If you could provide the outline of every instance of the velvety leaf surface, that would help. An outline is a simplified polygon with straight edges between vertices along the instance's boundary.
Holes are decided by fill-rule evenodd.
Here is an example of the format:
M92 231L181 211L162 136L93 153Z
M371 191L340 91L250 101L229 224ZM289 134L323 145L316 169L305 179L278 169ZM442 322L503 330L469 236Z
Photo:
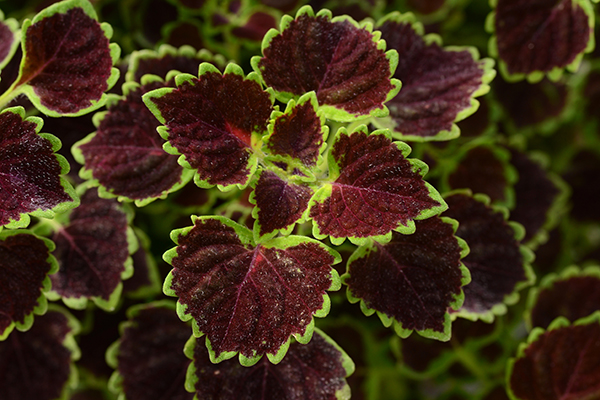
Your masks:
M174 305L167 306L157 303L152 305L145 305L134 310L129 309L129 320L125 325L116 351L117 371L119 375L119 385L128 400L191 400L193 395L185 390L185 373L190 362L183 353L183 349L191 333L191 328L186 324L180 321L175 311Z
M445 50L437 42L425 39L415 30L415 26L405 18L387 19L378 29L382 32L382 39L386 40L388 48L398 50L399 62L394 77L402 81L402 90L386 104L390 111L394 131L404 136L419 138L432 138L442 132L451 133L454 137L459 134L454 122L465 117L475 111L472 97L487 92L487 84L493 76L489 62L485 61L477 61L473 54L468 50L457 51Z
M516 203L514 208L511 212L511 219L523 225L525 229L525 235L522 241L526 242L533 238L547 223L548 219L556 219L554 215L555 211L551 209L561 194L561 190L554 181L550 177L548 173L541 165L530 158L524 153L512 148L510 150L511 157L510 162L516 169L519 177L514 186Z
M472 280L464 289L465 299L462 309L468 313L477 314L484 314L492 311L494 306L502 304L507 296L514 293L518 284L529 280L527 267L513 228L506 222L502 213L493 209L482 202L466 194L458 193L445 198L449 208L442 215L458 220L459 226L456 235L466 241L471 251L463 260L464 265L470 270Z
M96 189L90 189L81 196L81 205L71 212L68 225L56 232L53 239L56 245L55 255L58 261L60 269L57 273L51 276L52 284L52 290L64 298L97 298L108 301L121 282L121 277L125 269L129 255L128 244L128 223L127 216L117 201L98 198Z
M278 230L282 230L292 225L302 217L304 213L308 208L308 204L313 192L310 187L296 184L284 181L274 173L270 171L263 171L256 185L254 193L254 199L258 208L257 219L259 226L259 233L261 236Z
M15 20L4 20L4 16L2 12L0 12L0 69L7 64L10 60L10 58L15 50L15 48L18 44L17 36L16 32L18 32L18 25Z
M42 307L37 313L44 312L46 304L45 298L39 299L43 294L44 284L49 282L46 275L56 270L56 261L50 255L52 244L24 231L16 235L12 231L0 233L0 339L5 334L7 329L14 323L18 323L25 328L29 328L26 323L26 318L34 312L37 308Z
M395 229L414 230L413 220L417 218L422 219L436 214L445 209L445 205L435 190L424 181L422 176L427 170L427 166L419 161L406 159L409 150L406 145L391 141L386 131L377 131L369 134L364 130L359 130L349 134L343 132L336 138L330 154L330 179L336 179L332 183L319 190L311 200L310 213L318 228L318 236L329 235L333 238L361 238L384 235Z
M350 390L344 378L353 372L354 366L352 362L344 352L328 338L318 331L309 343L304 345L297 342L291 343L287 356L276 366L264 359L252 367L241 366L236 360L227 360L219 364L211 364L206 348L198 340L193 349L193 367L195 383L194 388L197 397L201 399L240 400L278 399L285 400L321 400L350 399Z
M183 169L177 162L177 156L166 153L162 147L164 142L155 129L161 124L148 109L142 101L142 95L151 90L166 86L165 82L152 82L132 90L125 97L109 107L107 113L102 120L95 135L81 142L78 148L82 156L85 168L90 172L83 175L95 178L110 194L134 200L143 200L164 197L169 192L183 185Z
M171 283L166 282L167 294L178 295L180 303L186 306L186 313L193 317L199 332L206 334L216 358L225 352L239 352L244 356L250 358L267 354L276 354L292 335L299 337L305 334L314 314L323 308L325 303L325 293L332 285L332 265L336 260L321 243L307 239L291 238L273 240L254 247L251 242L252 234L249 230L226 219L216 217L212 218L196 218L194 227L178 231L177 247L166 254L165 259L172 257Z
M297 159L304 165L308 167L315 167L318 161L324 141L324 136L321 119L316 113L316 105L309 101L297 104L290 108L283 114L277 117L272 128L272 132L265 141L265 145L271 155L275 155L288 156L292 158Z
M380 312L400 323L399 330L408 331L426 331L449 337L450 332L448 308L459 308L462 293L461 286L467 282L466 272L460 261L463 250L454 233L453 225L436 216L422 221L415 221L416 232L410 235L393 232L391 241L384 245L375 242L371 245L359 248L349 260L347 274L344 281L352 297L362 300L367 308Z
M20 108L12 108L0 113L0 130L2 134L0 140L0 225L5 225L12 221L17 221L21 219L21 214L35 212L36 210L45 211L68 208L65 203L74 201L64 188L69 185L61 179L60 174L66 172L66 167L62 166L54 152L58 148L55 137L52 142L50 136L42 136L38 134L42 121L38 118L30 118L24 119L24 110Z
M503 160L501 156L490 148L482 146L478 146L468 151L466 155L462 158L456 168L448 177L448 182L451 189L469 188L475 193L483 193L489 196L492 201L501 201L506 200L506 191L509 185L507 177L507 161L505 156Z
M265 133L272 106L269 94L263 91L259 83L227 71L223 76L213 67L204 72L200 77L180 82L176 90L156 95L152 92L144 96L146 103L162 123L166 125L169 143L177 153L185 156L185 163L197 171L196 181L201 186L224 185L245 185L256 166L256 161L251 155L251 137L253 132Z
M56 310L52 310L37 319L31 330L23 333L19 332L13 332L8 340L0 343L0 397L4 400L22 400L26 399L47 400L53 400L59 398L71 376L71 359L77 357L72 336L78 330L63 312Z
M30 93L30 98L36 105L41 103L45 112L52 114L73 114L92 107L102 99L102 95L109 87L113 62L109 45L109 39L99 23L95 19L95 13L92 7L81 1L71 1L48 8L34 19L32 26L24 25L23 46L25 50L25 55L17 85L28 85L34 90Z
M295 20L282 20L282 32L270 37L267 44L263 46L263 58L253 58L253 67L260 72L267 85L287 96L298 96L311 91L316 91L319 104L331 106L346 113L345 121L354 116L367 116L375 110L384 111L383 104L395 86L389 79L392 72L391 63L386 54L373 39L373 34L365 29L358 28L350 20L344 19L331 20L330 14L322 13L312 16L312 9L302 8Z
M527 74L537 71L548 72L555 68L562 68L572 63L581 54L586 50L593 25L590 21L592 11L590 3L576 0L542 0L534 2L523 0L497 0L493 21L498 55L505 64L505 68L509 74Z
M600 366L598 362L600 358L600 325L596 317L587 323L569 326L553 324L549 331L542 333L537 329L532 332L527 347L520 347L518 356L511 369L508 382L511 391L517 399L530 400L566 400L595 399L600 397Z
M566 317L570 321L574 321L587 316L600 309L600 274L598 269L594 268L594 273L579 273L576 271L570 270L567 276L554 276L551 281L543 284L538 290L535 295L535 301L531 309L531 322L532 326L537 327L547 328L553 320L560 316Z

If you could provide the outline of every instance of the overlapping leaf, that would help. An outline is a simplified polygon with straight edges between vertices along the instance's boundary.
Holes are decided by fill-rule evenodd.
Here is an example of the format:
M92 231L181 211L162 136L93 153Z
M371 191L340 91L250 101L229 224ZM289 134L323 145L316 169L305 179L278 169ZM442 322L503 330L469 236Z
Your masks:
M251 230L222 217L193 217L194 227L173 231L172 237L178 246L165 254L165 258L174 268L165 282L164 289L166 294L179 297L178 313L183 320L194 318L193 325L197 337L204 333L213 363L232 357L239 352L241 362L246 365L255 364L265 353L272 362L280 362L288 349L291 334L303 343L309 342L313 332L313 316L325 316L329 309L329 298L325 295L325 290L337 290L340 286L339 278L331 266L340 260L339 255L316 240L294 236L273 239L254 246Z
M130 254L137 250L137 242L129 224L130 218L115 199L102 199L98 197L96 189L88 189L81 197L81 205L70 213L68 225L58 228L53 237L56 247L54 254L59 264L59 271L51 276L52 290L48 297L54 300L61 297L68 306L74 308L85 308L88 299L92 299L101 308L110 310L115 307L122 290L122 280L130 277L133 272Z
M376 311L386 326L394 324L394 328L400 336L407 337L414 329L424 336L431 337L446 341L450 338L450 316L447 309L458 310L462 304L463 298L461 287L468 283L470 279L468 271L460 260L468 251L465 243L453 235L457 226L456 222L446 218L434 217L415 222L416 232L410 235L393 232L391 241L383 246L375 242L359 248L349 259L347 273L341 278L348 287L348 296L352 302L361 301L361 307L368 316Z
M16 20L12 19L5 20L2 12L0 9L0 70L9 62L19 44L19 39L20 33L18 23Z
M228 360L216 365L211 363L205 347L196 339L191 339L186 346L185 353L194 362L190 365L185 387L196 394L195 398L206 399L237 400L281 399L292 400L310 399L321 400L337 399L344 400L350 399L350 389L345 378L354 372L354 363L340 347L317 328L314 337L308 344L292 343L286 357L275 366L264 360L248 368L242 366L233 360Z
M506 304L512 304L518 300L518 290L533 283L534 275L529 264L533 259L533 253L519 243L524 233L520 225L506 222L506 213L489 206L489 198L483 195L470 196L470 192L457 192L445 197L449 209L442 214L458 221L459 225L456 235L466 241L471 251L463 260L463 264L470 270L472 280L464 289L465 298L463 306L457 315L472 319L493 320L494 315L506 313Z
M366 243L366 238L373 237L382 241L389 241L393 229L407 234L414 232L414 220L427 218L438 214L447 207L436 190L422 179L428 170L427 165L418 160L405 158L411 150L406 144L392 141L388 130L379 130L369 134L364 126L351 133L347 133L344 129L340 129L328 156L330 169L329 183L322 186L311 199L309 215L314 221L313 234L320 239L329 235L333 243L342 243L346 237L356 244Z
M435 35L423 36L423 26L410 14L402 15L396 12L389 15L379 22L377 26L389 48L398 51L400 61L393 77L402 81L403 86L401 91L386 104L391 112L387 119L375 122L378 126L393 129L397 137L409 140L447 140L459 136L459 130L455 123L475 112L479 104L474 98L489 92L489 83L495 75L492 59L479 60L478 52L473 48L442 48L440 38Z
M592 51L594 44L593 36L594 12L589 0L545 0L534 2L526 0L494 0L491 5L495 8L487 22L487 29L494 32L494 36L490 39L490 48L492 55L500 58L500 69L506 79L519 80L527 76L530 81L539 81L546 73L551 78L558 78L565 67L574 72L578 68L584 53Z
M74 154L77 160L85 166L80 175L86 179L93 179L101 185L100 195L104 197L117 197L121 200L134 200L139 207L159 198L165 198L170 192L178 190L192 178L193 173L180 166L177 161L177 156L166 153L162 148L164 141L156 132L159 122L143 103L142 95L152 90L168 86L167 82L152 79L150 75L147 80L142 80L143 85L131 84L124 85L125 97L111 102L107 112L99 116L98 130L76 144Z
M298 11L295 19L287 15L282 18L279 32L274 29L268 32L263 41L263 57L256 56L252 60L253 67L262 77L267 85L275 89L278 99L285 102L292 98L298 98L305 93L312 91L316 92L318 101L327 118L342 121L350 121L371 115L380 117L389 114L384 103L396 94L400 87L399 81L391 78L397 63L397 53L393 51L385 52L385 42L380 40L380 32L373 32L371 23L359 24L347 16L332 18L330 10L321 10L316 15L308 5Z
M12 96L24 92L36 107L48 115L56 116L65 115L79 115L102 106L106 99L105 92L117 81L119 71L111 66L119 56L119 47L115 44L108 44L113 31L109 24L98 24L95 10L89 2L82 0L67 0L55 4L45 9L30 20L26 20L23 24L22 46L24 53L19 75L11 91L6 94Z
M566 319L560 318L554 320L546 331L540 328L536 328L531 332L527 341L520 346L516 358L509 360L508 366L507 383L508 392L513 399L526 400L561 400L594 399L600 397L600 368L598 364L600 357L600 313L596 313L591 316L577 321L571 325Z
M15 326L22 331L29 329L33 322L33 314L44 314L48 306L44 292L50 289L50 280L48 276L59 269L56 260L50 253L54 248L54 244L49 240L38 237L25 230L16 230L0 232L0 340L6 338Z
M223 75L211 64L202 63L198 79L188 75L179 75L176 80L178 89L158 89L145 94L143 98L145 103L164 126L159 128L159 133L169 142L164 149L171 154L181 154L179 161L184 167L196 170L195 181L199 187L210 187L216 185L225 188L246 186L257 167L257 159L252 150L253 141L257 141L267 130L267 125L272 109L272 98L268 92L263 91L254 74L244 78L240 67L230 63Z
M36 318L36 322L28 332L12 332L11 340L0 342L0 392L3 400L21 400L25 399L50 400L65 398L68 391L76 385L77 375L72 362L79 358L80 353L73 336L79 332L79 324L75 318L59 307L51 305L49 311L43 316Z
M54 153L60 148L60 141L54 136L39 132L42 126L42 119L35 117L25 118L25 110L20 107L3 110L0 114L0 130L2 134L0 140L0 226L6 226L10 228L23 227L29 224L29 215L52 218L56 212L63 212L78 205L78 199L72 187L61 175L68 172L68 162L61 156Z
M162 301L131 307L128 311L128 321L121 325L121 339L111 346L107 353L107 359L109 363L116 371L112 376L109 384L113 392L120 393L128 399L165 400L191 400L194 396L185 390L185 383L186 371L190 363L182 351L190 335L191 330L188 325L180 321L175 312L175 304L169 301Z

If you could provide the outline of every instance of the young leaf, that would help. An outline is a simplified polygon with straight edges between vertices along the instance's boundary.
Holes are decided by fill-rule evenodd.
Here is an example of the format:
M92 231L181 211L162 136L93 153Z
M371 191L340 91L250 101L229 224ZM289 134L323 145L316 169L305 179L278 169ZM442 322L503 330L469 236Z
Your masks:
M296 222L305 219L307 215L308 205L309 201L313 194L313 190L308 186L285 181L273 172L266 170L262 170L252 195L249 200L257 205L253 211L253 215L256 219L255 226L255 233L257 238L267 235L272 236L278 231L289 234Z
M116 44L108 44L113 31L109 24L98 24L96 13L92 5L86 0L67 0L55 4L43 10L31 20L24 20L23 27L22 46L24 53L19 75L11 90L5 94L13 97L24 92L38 109L50 116L71 115L80 115L103 105L106 99L104 92L114 85L120 72L111 66L119 56L120 50Z
M0 70L6 66L15 52L19 44L20 32L18 22L12 18L7 20L4 19L4 14L0 9Z
M240 361L245 365L252 365L266 354L270 361L276 363L282 359L288 349L291 334L303 343L309 342L314 326L313 315L323 318L329 311L329 299L325 291L340 289L339 278L331 266L340 261L339 255L316 240L293 236L273 239L254 246L251 230L222 217L192 217L195 226L173 231L172 237L178 246L165 253L164 259L174 267L165 282L164 288L165 294L179 297L178 313L183 320L194 319L193 324L196 336L205 334L212 361L218 362L240 353Z
M403 89L386 104L390 110L390 115L387 119L374 121L378 126L393 129L395 136L406 140L447 140L459 136L459 130L455 122L462 120L476 111L479 104L474 98L489 92L489 83L494 77L493 60L487 59L479 60L479 55L475 48L442 48L440 36L434 35L423 36L423 27L412 14L402 15L396 12L387 16L376 25L388 47L398 51L400 61L393 77L402 81Z
M526 0L493 0L491 4L494 9L487 21L487 30L495 32L490 41L490 53L500 59L500 70L506 80L515 81L526 77L533 82L539 81L546 74L555 81L560 75L565 67L572 71L576 71L584 54L593 50L594 42L592 34L594 25L594 12L589 0L545 0L534 2Z
M416 159L406 159L411 147L401 142L392 142L389 131L379 130L369 134L365 125L351 133L347 133L345 129L340 129L329 154L330 182L322 186L315 194L310 202L310 216L314 222L313 235L318 238L323 238L329 235L334 244L341 244L347 236L355 244L367 243L367 237L373 237L384 242L390 240L392 229L406 234L414 232L414 220L427 218L438 214L447 207L438 192L422 178L428 171L427 165Z
M79 358L80 353L73 336L79 332L80 328L78 321L63 309L54 305L49 305L49 311L44 315L37 318L35 323L29 331L23 333L15 332L11 335L11 339L0 343L0 395L3 400L21 400L25 399L48 400L65 399L69 389L74 387L77 382L77 374L72 361Z
M270 30L263 39L263 57L253 57L252 64L254 70L260 74L265 82L276 91L278 100L285 102L311 91L316 92L318 102L327 118L344 122L371 116L383 117L389 113L384 103L395 95L400 88L400 82L391 78L398 60L396 51L385 51L385 42L380 39L380 32L374 31L370 22L359 24L347 16L332 18L330 10L321 10L315 15L310 6L305 6L298 11L294 20L289 16L284 16L281 21L280 32L274 29Z
M519 243L524 233L520 225L506 222L507 212L503 209L489 207L489 197L482 195L471 196L469 192L457 192L445 197L449 209L442 214L458 221L459 225L456 235L465 240L469 246L470 252L463 260L464 265L470 270L472 281L464 288L465 300L457 315L472 319L481 319L490 323L496 315L506 313L506 304L514 304L518 299L518 290L533 283L535 278L530 263L533 259L533 253Z
M341 279L348 287L348 296L351 302L361 301L361 308L368 316L376 310L384 325L389 326L393 323L395 331L402 337L407 337L414 329L422 335L446 341L450 339L450 321L449 308L459 310L464 298L461 288L469 282L471 276L460 260L468 251L466 244L454 236L458 224L450 219L437 217L415 222L416 232L407 236L393 231L391 241L384 245L375 242L357 249L348 262L348 271Z
M0 114L0 175L0 226L11 228L24 227L28 225L30 219L28 214L38 217L52 218L57 213L64 212L78 205L78 198L70 184L59 175L68 173L68 162L61 156L54 153L60 148L60 141L55 137L49 134L39 133L42 126L42 120L37 117L25 118L25 111L21 106L4 110Z
M54 252L59 264L59 271L51 277L53 290L48 294L51 300L61 298L70 308L83 309L87 304L87 300L91 298L98 306L106 310L114 309L122 291L122 280L130 277L133 272L131 258L128 256L138 248L134 233L128 226L130 218L117 201L99 198L96 189L91 188L84 192L81 197L81 205L70 213L68 225L58 228L53 237L56 247Z
M168 142L164 149L171 154L181 154L179 161L184 167L196 170L195 181L198 186L206 188L216 185L226 190L236 185L241 188L247 185L257 166L257 159L252 149L253 144L266 132L268 120L272 110L272 98L268 92L263 91L254 73L244 79L242 69L234 64L229 64L223 75L211 64L203 63L200 67L198 79L188 75L177 75L177 89L158 89L145 94L143 100L149 108L164 126L159 128L159 132Z
M76 144L73 151L77 161L85 166L80 173L81 177L89 180L94 179L93 183L101 185L99 194L103 197L116 197L120 200L134 200L137 206L143 206L158 198L165 198L168 194L181 188L192 178L193 173L182 168L177 161L177 156L166 153L162 147L164 140L157 134L156 129L160 123L142 102L142 95L152 90L169 85L162 80L153 80L151 76L140 85L133 83L124 84L124 98L109 102L108 112L99 115L98 130Z
M185 387L196 394L195 399L248 400L273 399L300 400L304 399L325 400L333 399L346 400L350 399L350 389L345 378L354 372L354 364L345 352L331 339L318 329L315 329L315 335L308 344L292 343L286 357L276 366L264 360L248 368L241 365L233 360L227 360L217 365L211 363L205 347L197 339L191 338L185 348L185 354L194 361L189 368Z
M58 268L56 260L50 253L54 248L54 244L50 240L38 237L25 230L2 231L0 234L0 340L5 339L15 326L21 331L28 330L33 323L33 314L45 314L47 307L47 302L44 293L50 289L50 279L48 275L56 272Z
M191 329L188 325L180 321L175 311L175 304L170 301L161 301L135 306L127 309L128 321L120 325L121 338L110 347L106 356L108 362L115 370L109 382L109 388L116 394L120 393L124 398L131 399L162 400L192 400L192 395L185 390L185 383L186 371L190 363L182 351L190 335Z
M562 400L595 399L600 397L600 371L598 367L598 359L600 359L600 313L596 313L588 317L577 321L571 325L563 318L558 318L551 323L547 331L536 327L530 334L526 343L522 343L518 350L516 358L509 360L507 370L507 389L511 399L528 400Z
M578 319L585 317L600 309L600 268L596 266L591 266L582 270L572 265L558 274L550 274L544 277L537 288L530 291L529 302L529 312L528 319L532 327L538 327L547 328L553 320L560 316L564 317L573 322Z

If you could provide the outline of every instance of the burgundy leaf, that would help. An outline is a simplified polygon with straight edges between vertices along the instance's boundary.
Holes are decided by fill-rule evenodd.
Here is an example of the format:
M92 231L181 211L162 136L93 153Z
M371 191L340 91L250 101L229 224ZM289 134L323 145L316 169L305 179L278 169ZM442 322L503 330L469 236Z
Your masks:
M236 27L231 30L231 33L235 36L244 39L248 39L253 41L260 42L269 29L276 28L276 19L270 14L265 12L257 11L251 15L243 26Z
M192 374L188 382L191 386L194 379L193 388L197 398L204 399L237 400L271 399L292 400L324 400L349 399L350 391L345 378L354 371L354 364L340 347L318 330L312 340L306 345L295 342L291 344L287 355L278 365L273 365L264 359L254 366L244 367L234 360L227 360L219 364L211 363L205 347L197 340L192 349L185 352L193 359Z
M185 383L186 371L190 362L183 353L183 349L191 333L191 328L186 324L180 321L175 311L175 305L164 301L132 307L128 311L129 320L122 327L122 334L119 342L115 343L114 352L109 349L107 356L109 363L116 367L118 380L117 390L130 400L192 400L193 395L185 390Z
M23 333L13 332L8 340L0 343L0 393L2 400L22 400L26 399L49 400L60 398L69 381L72 371L72 359L77 357L78 351L72 336L78 332L79 328L73 317L54 307L44 315L37 318L31 330Z
M528 242L538 234L542 228L550 228L557 222L564 209L566 185L556 177L550 174L546 169L522 152L511 147L510 151L511 157L510 162L517 169L518 179L514 187L516 198L515 208L511 212L511 219L523 225L525 230L524 242Z
M315 236L322 237L329 235L336 242L342 241L347 237L357 242L371 236L391 235L390 231L398 229L406 233L414 231L414 219L423 219L437 214L447 207L437 192L422 179L427 170L427 166L419 160L409 160L405 158L410 150L408 146L400 142L392 142L386 129L367 134L366 128L349 134L344 130L340 130L331 150L330 179L334 181L320 189L310 201L310 216L315 222Z
M445 4L447 0L408 0L408 4L416 11L421 14L428 15L426 14L431 14L441 9Z
M384 245L375 242L371 245L360 247L349 260L347 274L343 278L353 300L361 300L366 308L379 312L384 322L394 320L397 333L404 337L416 330L427 336L448 340L450 336L450 318L447 312L449 308L459 309L463 298L461 287L468 282L468 273L460 261L467 247L454 236L455 226L449 221L445 221L438 217L433 217L422 221L415 221L416 232L407 236L393 231L391 241Z
M102 119L96 133L77 144L75 155L85 168L82 177L90 179L95 178L111 196L134 200L139 206L158 198L165 198L167 194L180 188L191 178L177 162L177 156L166 153L162 147L164 141L155 130L161 124L148 109L142 101L142 95L151 90L166 86L162 81L146 82L143 86L128 85L126 97L109 106L108 111Z
M29 329L33 320L33 313L42 314L46 311L47 302L43 292L49 289L50 282L47 274L56 272L57 267L56 260L49 254L54 246L49 240L39 238L22 229L15 231L5 231L0 234L0 339L5 338L11 331L15 323L20 330Z
M81 197L81 205L70 213L68 225L58 230L54 235L53 240L56 244L55 254L60 267L58 273L51 276L53 291L60 295L71 306L77 308L84 307L88 298L92 298L101 307L111 309L116 305L121 287L121 279L132 272L129 258L130 234L128 230L128 217L117 201L98 198L96 189L89 189Z
M55 211L60 212L76 206L76 196L72 188L60 175L68 171L66 160L54 153L61 144L55 137L45 134L38 134L42 124L42 120L36 117L24 118L25 112L23 108L18 107L5 110L0 114L0 130L2 134L0 140L0 225L12 224L27 225L29 218L23 214L30 213L35 216L43 216L52 217Z
M339 279L330 266L340 260L331 253L337 254L317 241L293 236L271 240L255 247L252 243L252 233L246 228L222 217L193 218L195 226L172 232L178 246L165 254L165 259L175 267L165 283L165 293L179 297L180 304L185 307L180 316L185 319L193 318L196 334L206 334L213 361L229 358L240 351L240 360L251 359L245 362L251 364L265 354L274 362L278 362L284 356L291 334L305 342L312 336L313 315L324 316L328 310L328 300L324 291L339 289Z
M49 7L37 15L32 22L26 21L23 26L24 35L23 39L24 59L16 86L22 86L32 102L46 114L57 116L67 114L76 114L100 107L105 99L104 92L112 86L117 78L117 69L112 70L113 58L118 58L118 47L109 44L109 35L96 20L96 14L91 4L86 1L76 0L69 0Z
M243 78L241 69L234 64L229 64L223 76L212 64L204 63L201 67L201 73L198 79L187 75L178 77L178 88L171 90L165 89L153 91L144 95L144 101L166 128L161 132L168 141L173 153L182 154L185 160L184 165L196 170L196 183L203 188L215 185L229 186L234 185L245 186L256 168L257 161L252 151L252 135L265 133L272 106L270 95L262 89L260 84L254 80Z
M470 189L475 193L483 193L490 197L493 202L500 201L508 201L508 193L514 180L514 171L509 169L508 160L509 156L505 149L485 146L478 146L467 151L454 170L448 177L448 182L451 189L455 189L466 188Z
M465 299L461 312L468 317L472 316L484 319L492 319L494 313L499 313L505 310L503 303L517 301L514 295L510 296L523 286L531 283L533 276L529 263L533 256L523 249L516 238L515 228L508 224L503 213L492 208L480 200L481 196L473 197L465 193L455 193L445 198L449 208L442 214L459 221L459 226L456 235L466 241L471 251L462 261L471 273L471 283L464 288Z
M478 56L472 49L456 50L444 50L438 42L428 37L422 37L423 26L415 22L412 14L402 15L392 13L392 17L385 19L378 28L382 33L382 39L386 40L388 48L397 50L399 54L399 62L394 77L402 81L402 90L391 100L387 103L394 131L415 140L449 139L458 136L458 127L453 123L475 112L478 103L472 98L486 93L489 89L488 84L494 76L491 60L487 59L478 61Z
M19 28L18 23L14 19L4 20L4 15L0 10L0 70L9 62L19 43L17 35Z
M562 176L569 186L571 190L571 194L569 201L572 205L570 214L575 220L582 221L600 221L600 208L595 200L600 196L600 184L598 184L600 175L600 155L591 148L588 149L584 148L577 151L572 155L567 167Z
M123 291L128 297L145 299L160 292L160 285L157 267L150 253L145 247L150 247L140 245L137 251L131 255L133 263L133 275L128 279L123 282ZM148 239L143 240L138 236L138 241L142 243Z
M286 112L276 117L272 126L272 133L263 141L270 154L275 155L288 156L294 159L298 159L305 167L315 167L325 143L325 136L328 131L322 125L322 121L316 111L318 106L314 94L301 98L297 105L293 100L288 103Z
M308 208L308 204L313 192L311 188L305 185L300 185L284 181L274 173L270 171L262 171L258 180L254 192L254 198L257 208L257 222L258 232L260 236L266 235L275 231L291 229L296 222L301 219Z
M593 26L593 11L591 5L587 2L567 0L542 0L533 2L526 0L497 0L493 20L495 35L492 39L492 49L497 48L497 53L502 62L501 66L508 75L529 74L534 72L545 73L571 65L576 69L583 53L592 50L590 43Z
M547 328L553 320L560 316L566 317L571 322L587 316L600 309L600 269L596 267L589 267L582 271L575 267L570 267L557 276L553 274L546 276L539 289L532 293L534 302L531 308L531 326Z
M282 19L281 33L273 30L265 36L263 43L263 57L254 57L252 63L255 70L261 74L267 85L278 91L279 100L286 101L291 97L299 97L305 93L315 91L320 105L325 107L327 117L343 121L353 120L357 117L373 115L383 116L388 113L383 103L400 88L398 82L389 80L396 63L395 55L385 52L378 35L371 32L372 26L359 27L349 18L331 18L331 12L324 10L315 15L310 7L306 6L298 11L296 19L287 16Z
M533 330L527 343L520 346L517 358L509 360L508 387L511 398L526 400L566 400L595 399L600 397L600 366L598 362L600 358L600 324L598 320L599 313L569 326L565 320L557 319L550 327L548 331L544 332L539 328Z

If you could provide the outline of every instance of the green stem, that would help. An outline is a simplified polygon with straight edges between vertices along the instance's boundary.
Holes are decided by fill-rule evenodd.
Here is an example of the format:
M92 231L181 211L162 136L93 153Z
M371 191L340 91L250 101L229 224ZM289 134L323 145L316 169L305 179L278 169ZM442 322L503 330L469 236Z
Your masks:
M472 352L468 351L463 347L455 340L451 339L451 342L456 359L470 372L476 377L479 382L487 386L490 380L486 373L485 374L486 368L480 365L477 359Z
M4 110L9 103L15 98L22 93L22 87L15 89L18 80L14 80L16 81L11 85L11 87L4 92L0 97L0 110Z

